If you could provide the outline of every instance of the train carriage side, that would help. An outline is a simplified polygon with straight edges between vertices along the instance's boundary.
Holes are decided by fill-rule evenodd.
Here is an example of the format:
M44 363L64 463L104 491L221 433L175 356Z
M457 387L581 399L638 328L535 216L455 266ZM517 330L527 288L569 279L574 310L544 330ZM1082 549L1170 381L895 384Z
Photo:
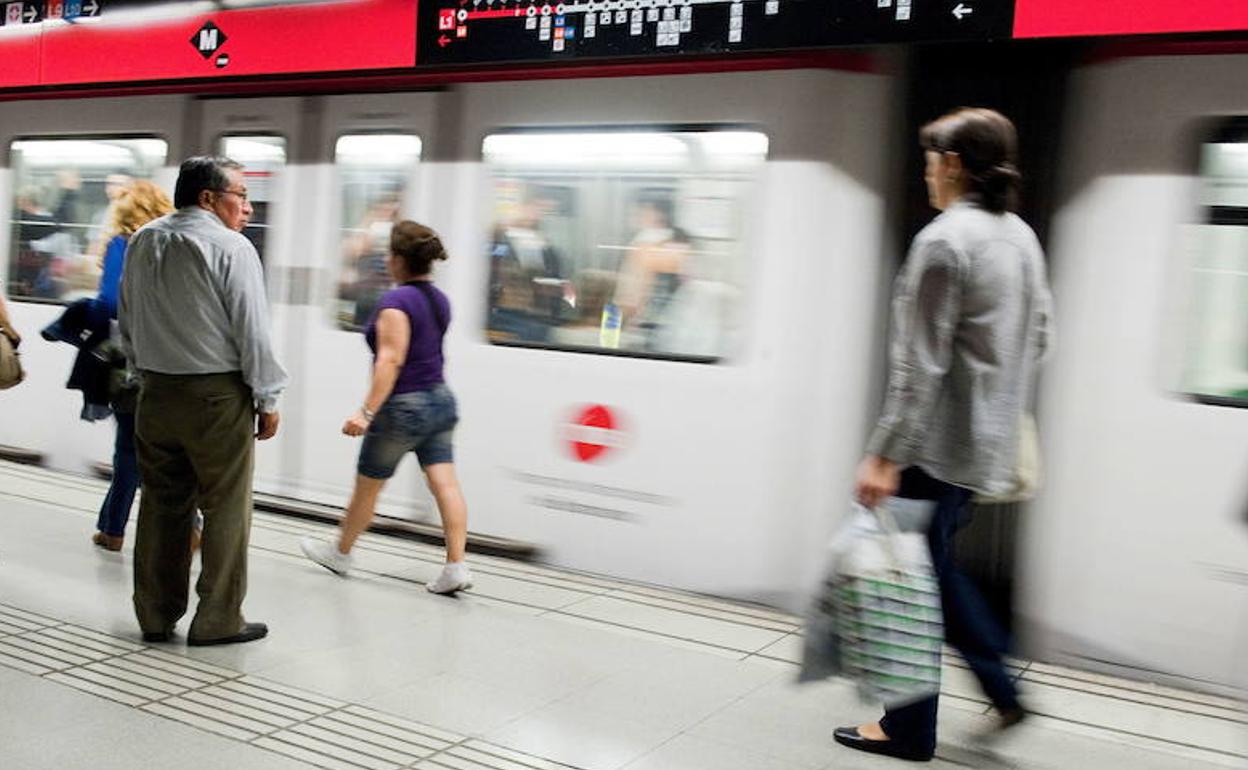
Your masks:
M12 318L25 337L21 350L27 381L5 393L0 444L41 452L51 466L85 472L88 461L111 458L111 421L87 425L78 419L84 404L80 393L64 389L77 350L65 343L51 344L39 339L39 330L59 316L66 302L96 294L110 182L127 177L148 177L172 191L179 156L188 148L183 139L183 96L137 97L0 103L0 200L6 208L0 216L0 277Z
M1248 115L1248 99L1239 85L1248 71L1248 55L1120 57L1084 66L1073 74L1063 173L1065 191L1055 215L1051 259L1059 325L1059 344L1042 381L1040 413L1048 471L1047 488L1026 516L1023 612L1045 657L1097 668L1113 662L1116 671L1152 678L1169 676L1183 684L1219 688L1231 677L1244 681L1243 642L1248 631L1244 599L1244 510L1248 502L1248 410L1248 356L1248 231L1243 226L1248 181L1246 136L1219 134L1236 116Z
M453 259L437 273L456 310L447 345L450 378L462 401L459 458L477 531L533 542L558 564L714 593L794 604L814 575L823 538L841 513L876 394L883 303L892 261L888 217L894 153L883 127L896 120L893 77L875 71L789 71L465 85L428 93L234 99L174 97L14 102L0 106L14 137L101 138L97 153L132 135L171 136L154 173L171 188L176 160L192 152L227 151L246 161L257 215L249 232L265 259L278 349L292 376L281 437L259 448L257 490L322 502L345 502L354 472L354 442L336 434L337 420L365 390L368 357L358 333L380 286L384 227L400 215L425 220L443 233ZM110 455L108 431L79 423L74 393L62 389L73 352L32 339L26 360L36 384L12 392L23 406L0 426L0 443L44 450L51 466L79 472ZM56 256L33 250L9 221L7 290L19 325L28 335L59 313L58 302L93 293L86 236ZM414 466L401 473L381 503L384 514L427 517L428 499ZM74 285L38 277L70 262L78 267ZM27 172L10 161L5 199L17 202L14 178ZM95 191L112 168L99 168L86 183ZM54 167L43 192L57 199ZM68 145L43 148L53 161Z
M475 85L463 87L461 199L473 214L455 218L454 251L467 268L455 278L460 320L450 346L451 376L463 400L462 467L477 529L540 543L557 564L707 592L793 604L808 588L829 528L842 514L874 401L884 294L890 272L887 213L892 148L881 129L894 119L893 83L888 75L834 71L787 72ZM513 312L517 302L559 316L557 323L533 326ZM544 241L557 258L540 259L538 241Z

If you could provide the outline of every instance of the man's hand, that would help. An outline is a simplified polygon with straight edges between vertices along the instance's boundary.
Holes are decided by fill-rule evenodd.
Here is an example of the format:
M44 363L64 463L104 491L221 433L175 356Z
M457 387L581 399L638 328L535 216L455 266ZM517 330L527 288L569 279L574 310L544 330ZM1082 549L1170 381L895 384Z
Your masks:
M869 508L874 508L897 492L900 484L900 468L896 463L875 455L867 455L859 465L855 487L855 497L863 505Z
M278 432L280 420L280 413L276 411L272 412L261 412L257 414L257 431L255 435L256 439L261 441L269 439L275 436Z

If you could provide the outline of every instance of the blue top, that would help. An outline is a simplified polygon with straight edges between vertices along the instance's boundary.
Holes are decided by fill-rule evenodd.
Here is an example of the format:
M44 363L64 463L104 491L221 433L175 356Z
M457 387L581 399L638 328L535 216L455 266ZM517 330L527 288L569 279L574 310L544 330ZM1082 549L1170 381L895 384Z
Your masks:
M382 296L366 329L366 340L371 350L376 354L376 328L378 316L382 310L391 308L403 311L408 317L411 328L411 335L406 359L402 365L393 393L397 394L429 389L444 382L442 342L450 316L450 307L448 298L429 282L425 282L425 289L419 288L412 282L394 288Z
M98 301L108 313L109 318L116 319L118 315L118 298L128 237L120 234L113 237L106 246L104 258L103 271L99 286Z

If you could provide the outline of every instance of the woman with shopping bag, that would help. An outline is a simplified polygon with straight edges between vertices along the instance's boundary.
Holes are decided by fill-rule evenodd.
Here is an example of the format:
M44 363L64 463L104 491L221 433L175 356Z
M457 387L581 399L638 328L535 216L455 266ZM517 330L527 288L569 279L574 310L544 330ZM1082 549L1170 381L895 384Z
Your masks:
M934 505L926 536L940 597L946 641L964 657L999 714L997 729L1009 729L1025 716L1015 687L1003 663L1007 637L972 584L953 567L953 538L968 519L972 496L1001 497L1019 488L1019 450L1038 365L1049 347L1051 304L1043 253L1033 230L1012 212L1019 175L1014 164L1017 140L1011 121L988 109L960 109L922 128L920 141L926 152L926 181L932 206L943 212L917 236L895 285L888 389L883 411L858 471L855 494L862 506L874 509L892 496L933 501ZM931 760L936 748L937 695L889 708L880 722L836 729L835 741L856 750L919 761Z

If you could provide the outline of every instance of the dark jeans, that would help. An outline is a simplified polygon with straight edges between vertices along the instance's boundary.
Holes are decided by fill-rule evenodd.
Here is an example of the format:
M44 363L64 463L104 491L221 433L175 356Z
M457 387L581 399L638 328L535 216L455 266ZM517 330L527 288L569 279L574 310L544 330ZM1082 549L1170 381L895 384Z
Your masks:
M96 527L98 531L110 536L121 537L124 533L136 492L140 482L135 444L135 414L115 412L116 425L113 461L113 474L109 489L100 509Z
M997 709L1004 711L1018 708L1018 695L1012 679L1003 664L1002 657L1008 646L1008 636L995 619L983 597L969 579L955 569L953 555L954 538L958 530L969 521L971 491L933 478L915 466L903 471L898 497L935 500L937 505L927 533L934 568L941 590L946 639L966 660L986 694ZM880 725L889 738L920 751L935 750L938 696L934 696L912 704L887 711Z

